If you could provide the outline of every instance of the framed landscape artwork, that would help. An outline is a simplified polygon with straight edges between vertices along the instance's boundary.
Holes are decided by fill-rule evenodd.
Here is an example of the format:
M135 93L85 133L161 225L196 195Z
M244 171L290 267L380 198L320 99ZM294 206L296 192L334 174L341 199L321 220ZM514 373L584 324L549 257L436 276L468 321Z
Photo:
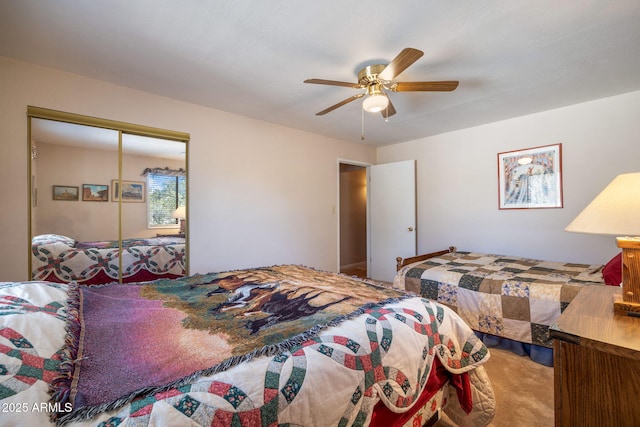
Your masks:
M69 186L53 185L53 200L70 201L79 201L79 186Z
M520 150L498 153L499 205L499 209L563 208L562 181L562 143Z
M109 195L108 191L109 185L83 184L82 189L82 201L97 201L101 202L108 201Z
M121 181L122 185L122 202L138 202L140 203L145 201L145 182L129 181L125 181ZM112 201L120 201L120 181L116 180L112 180L112 186L113 192L112 197Z

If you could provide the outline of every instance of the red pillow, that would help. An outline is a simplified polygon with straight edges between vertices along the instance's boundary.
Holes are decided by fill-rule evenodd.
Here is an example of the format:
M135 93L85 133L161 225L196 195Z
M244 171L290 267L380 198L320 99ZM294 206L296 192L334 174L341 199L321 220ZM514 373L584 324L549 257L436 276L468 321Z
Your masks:
M620 253L615 256L603 267L602 274L604 280L606 285L613 286L619 286L622 281L622 253Z

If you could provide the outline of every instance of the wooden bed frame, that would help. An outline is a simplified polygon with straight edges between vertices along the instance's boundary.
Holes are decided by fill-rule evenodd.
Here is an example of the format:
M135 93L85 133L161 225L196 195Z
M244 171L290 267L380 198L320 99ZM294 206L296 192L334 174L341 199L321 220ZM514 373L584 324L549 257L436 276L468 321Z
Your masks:
M406 258L398 257L396 259L396 270L398 271L404 266L416 262L425 260L431 258L449 253L455 252L458 249L454 246L450 246L447 250L443 250L426 254L419 255L411 257Z

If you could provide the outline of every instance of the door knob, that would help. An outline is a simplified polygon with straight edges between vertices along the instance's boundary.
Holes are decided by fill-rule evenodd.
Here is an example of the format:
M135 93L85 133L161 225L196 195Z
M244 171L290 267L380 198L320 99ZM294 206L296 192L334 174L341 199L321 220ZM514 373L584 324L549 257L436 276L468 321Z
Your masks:
M408 231L411 232L414 230L413 227L408 227Z

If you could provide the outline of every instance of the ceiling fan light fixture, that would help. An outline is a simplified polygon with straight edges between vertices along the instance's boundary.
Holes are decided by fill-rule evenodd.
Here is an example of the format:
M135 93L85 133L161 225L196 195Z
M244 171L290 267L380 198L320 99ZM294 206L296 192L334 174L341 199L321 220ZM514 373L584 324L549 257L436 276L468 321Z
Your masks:
M313 78L303 81L307 83L346 87L356 89L364 89L366 90L343 100L317 113L318 117L363 97L362 111L375 113L379 111L385 120L397 113L391 99L387 96L387 92L415 92L438 91L451 91L457 88L459 81L431 81L409 82L395 82L394 80L397 76L423 56L423 52L413 48L405 48L388 64L373 64L360 69L357 75L358 79L356 83Z
M374 113L382 111L388 107L389 101L388 97L384 94L381 93L377 94L373 94L367 97L363 102L363 108L365 111Z

